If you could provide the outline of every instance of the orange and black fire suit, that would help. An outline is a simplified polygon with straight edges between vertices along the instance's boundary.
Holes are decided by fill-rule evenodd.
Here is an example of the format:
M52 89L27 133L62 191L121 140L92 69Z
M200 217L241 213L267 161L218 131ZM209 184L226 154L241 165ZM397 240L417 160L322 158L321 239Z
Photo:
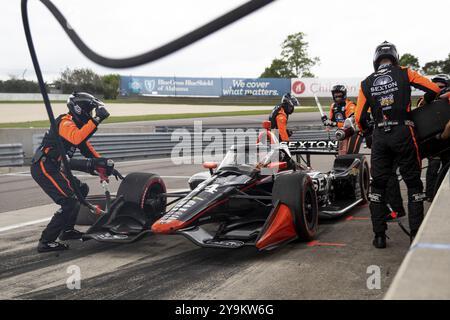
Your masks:
M354 103L350 99L346 99L345 102L340 105L336 103L333 103L330 108L329 120L333 123L335 123L338 128L343 128L346 119L353 115L356 107ZM359 153L360 148L362 141L362 136L358 134L355 134L348 138L347 138L339 143L339 155L350 154L354 154Z
M289 116L287 115L282 106L283 105L277 105L273 110L269 118L271 122L271 129L278 129L280 142L289 142L289 135L290 137L289 131L287 128L287 124Z
M56 121L58 129L58 134L51 129L46 133L40 146L37 150L33 158L30 170L33 178L52 200L62 207L54 214L48 225L42 233L41 240L46 241L55 241L61 232L66 230L70 230L74 228L80 205L74 193L73 187L63 171L61 166L62 162L57 149L56 135L59 134L63 139L63 143L68 157L71 158L77 149L87 158L98 158L100 156L88 140L97 129L97 126L92 119L82 126L75 123L70 114L66 114L58 117ZM82 194L86 196L89 191L87 184L81 182L75 177L75 183L77 183Z
M426 92L425 97L426 101L432 101L440 91L438 86L429 80L410 69L392 65L382 65L377 71L362 81L356 109L356 122L362 131L368 130L368 112L370 108L375 124L373 139L371 161L371 172L373 180L371 185L370 202L373 230L376 233L384 232L387 227L385 220L386 194L386 186L396 164L399 166L402 177L408 188L408 206L410 230L414 236L423 220L424 213L423 202L425 196L423 192L423 185L420 178L421 170L421 161L412 123L409 117L411 109L411 85Z

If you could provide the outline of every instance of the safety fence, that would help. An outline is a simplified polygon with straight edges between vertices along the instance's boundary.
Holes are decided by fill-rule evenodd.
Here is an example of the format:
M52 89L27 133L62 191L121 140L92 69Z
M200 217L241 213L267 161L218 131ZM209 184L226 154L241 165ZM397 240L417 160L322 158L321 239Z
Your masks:
M450 218L449 212L450 202L450 170L446 175L430 207L418 233L399 269L385 297L386 300L425 299L450 299Z
M113 133L97 134L91 138L91 142L95 149L104 157L119 160L125 160L143 158L151 158L166 157L171 155L174 148L181 143L185 146L190 146L191 153L183 156L195 156L197 151L202 150L211 145L212 141L217 143L216 137L220 136L224 137L219 144L223 148L220 152L226 152L231 145L235 144L244 135L248 137L247 141L254 142L256 135L251 135L248 130L238 129L223 129L205 130L201 132L193 132L185 129L181 130L178 127L178 131L146 133L121 133L117 134ZM305 131L296 131L291 138L292 141L319 140L335 140L334 135L334 131L327 132L323 130L309 130ZM43 138L43 134L35 134L33 137L33 149L38 148ZM257 134L260 128L254 130ZM188 148L184 148L184 152Z
M0 144L0 167L9 166L20 166L24 164L24 153L22 144L14 143L16 144Z

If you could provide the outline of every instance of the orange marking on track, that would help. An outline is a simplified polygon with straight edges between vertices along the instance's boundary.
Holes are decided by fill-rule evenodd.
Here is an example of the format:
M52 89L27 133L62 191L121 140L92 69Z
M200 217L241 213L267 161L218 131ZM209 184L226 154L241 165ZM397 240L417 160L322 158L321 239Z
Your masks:
M313 240L306 245L310 247L319 246L327 246L338 247L342 247L346 246L346 244L340 243L333 243L321 242L318 240Z
M349 221L355 220L360 221L365 221L370 219L367 217L359 217L349 216L344 220Z

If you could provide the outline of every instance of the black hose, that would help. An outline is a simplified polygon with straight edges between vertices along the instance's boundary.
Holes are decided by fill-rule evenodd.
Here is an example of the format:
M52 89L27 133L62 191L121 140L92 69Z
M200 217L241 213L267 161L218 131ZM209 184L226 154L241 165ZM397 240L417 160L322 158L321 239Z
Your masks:
M47 92L40 67L35 50L29 25L27 6L27 0L22 0L21 5L22 15L22 19L27 42L33 64L38 81L40 89L44 102L50 122L51 127L54 132L58 132L58 130ZM61 138L57 134L57 148L58 152L61 156L62 161L64 170L71 183L75 193L79 201L84 205L90 208L93 207L85 199L82 194L77 183L74 183L74 178L70 169L69 163L66 156L66 152Z
M63 29L78 49L88 58L94 62L103 66L113 68L126 68L140 65L154 61L177 51L221 29L227 26L276 0L251 0L246 3L210 22L168 43L150 51L133 57L118 59L113 59L102 56L98 54L88 47L71 27L66 19L50 0L40 0L50 11L57 20ZM58 130L49 98L45 88L45 84L35 50L30 29L28 15L28 0L21 0L21 5L22 19L27 42L33 64L52 130L57 133ZM70 166L66 157L66 152L61 137L57 135L57 151L60 154L65 172L74 189L75 194L80 202L91 209L95 209L94 206L87 202L80 191L71 171Z
M74 29L72 29L66 19L50 0L40 0L51 12L57 20L63 29L78 49L89 59L103 66L113 68L127 68L137 66L154 61L177 51L215 32L233 23L238 20L276 0L253 0L248 2L204 25L166 44L145 53L135 56L126 58L118 59L107 58L96 53L86 45L78 35Z

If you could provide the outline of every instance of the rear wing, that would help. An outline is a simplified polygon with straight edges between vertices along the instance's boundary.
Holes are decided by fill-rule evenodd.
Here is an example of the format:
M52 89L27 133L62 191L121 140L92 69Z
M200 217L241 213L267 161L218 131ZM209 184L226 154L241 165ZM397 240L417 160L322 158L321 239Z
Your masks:
M338 155L338 146L339 142L336 140L298 140L300 141L282 142L280 143L287 146L289 150L292 155Z

